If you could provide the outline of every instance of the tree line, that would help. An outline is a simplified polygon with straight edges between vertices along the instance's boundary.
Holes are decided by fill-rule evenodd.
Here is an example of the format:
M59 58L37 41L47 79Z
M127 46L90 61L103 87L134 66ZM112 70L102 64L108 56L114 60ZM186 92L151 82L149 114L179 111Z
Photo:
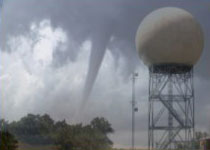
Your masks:
M194 137L195 138L191 141L192 143L192 145L195 150L199 150L200 148L200 141L205 138L209 137L210 134L208 132L202 131L204 132L200 131L196 131ZM175 144L177 150L185 150L186 149L186 145L187 146L191 143L184 143L180 142L182 143L177 142L176 145Z
M69 125L65 120L59 121L54 121L48 114L40 115L29 114L18 121L14 121L10 123L4 120L0 120L1 130L1 135L6 133L10 134L10 138L13 138L12 142L17 145L17 141L33 145L55 145L60 150L103 150L110 149L114 143L109 139L108 135L114 132L113 128L112 128L110 123L105 118L101 117L94 118L90 123L86 125L81 124ZM0 148L4 145L3 137L0 140ZM13 145L14 149L18 146L14 146ZM5 149L4 147L0 149Z

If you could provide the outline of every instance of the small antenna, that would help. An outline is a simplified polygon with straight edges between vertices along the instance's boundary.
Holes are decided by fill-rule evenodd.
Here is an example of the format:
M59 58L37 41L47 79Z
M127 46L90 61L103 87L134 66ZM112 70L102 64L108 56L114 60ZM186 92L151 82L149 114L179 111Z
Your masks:
M134 150L135 140L135 112L139 111L138 110L137 106L136 108L135 93L135 81L138 76L138 75L139 74L134 72L132 75L132 102L131 100L132 108L132 140L131 138L132 146L132 150Z

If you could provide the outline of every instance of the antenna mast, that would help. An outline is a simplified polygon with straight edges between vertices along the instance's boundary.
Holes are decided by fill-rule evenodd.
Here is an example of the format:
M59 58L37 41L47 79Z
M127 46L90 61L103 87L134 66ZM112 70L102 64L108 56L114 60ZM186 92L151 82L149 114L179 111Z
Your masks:
M135 112L139 111L138 110L137 106L136 108L135 93L135 83L137 76L138 78L138 73L133 73L132 76L132 102L131 100L132 108L132 150L134 150L135 140Z

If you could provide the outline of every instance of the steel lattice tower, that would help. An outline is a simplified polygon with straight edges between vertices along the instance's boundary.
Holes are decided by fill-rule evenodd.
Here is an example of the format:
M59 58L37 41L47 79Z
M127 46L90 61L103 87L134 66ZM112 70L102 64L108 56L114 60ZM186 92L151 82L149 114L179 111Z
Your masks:
M193 148L192 142L194 137L194 100L193 77L193 66L170 64L162 64L160 65L153 65L149 67L149 121L148 126L149 130L148 135L148 145L149 149L174 149L176 148L189 149Z

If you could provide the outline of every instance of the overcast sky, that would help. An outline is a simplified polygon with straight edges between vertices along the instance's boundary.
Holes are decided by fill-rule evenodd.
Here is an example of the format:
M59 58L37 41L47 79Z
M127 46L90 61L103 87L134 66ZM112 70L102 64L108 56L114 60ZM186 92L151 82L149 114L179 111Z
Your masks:
M57 120L65 119L70 123L88 122L95 117L100 116L106 117L110 122L115 130L115 134L111 136L116 146L125 147L130 147L131 129L131 74L134 70L139 73L139 77L136 83L136 95L139 111L136 115L136 146L146 146L147 142L147 118L148 96L148 70L138 58L134 43L135 33L139 24L146 15L157 8L168 6L174 6L183 8L192 13L201 25L204 33L205 39L204 51L201 58L195 68L195 76L194 81L196 100L196 130L210 130L210 87L210 19L210 2L203 0L188 0L183 1L177 0L89 0L5 0L1 11L0 38L0 98L1 102L0 109L0 117L12 121L24 116L28 113L42 114L47 113ZM86 106L81 110L83 88L88 82L87 91L90 100L86 101ZM87 82L88 74L92 77Z

